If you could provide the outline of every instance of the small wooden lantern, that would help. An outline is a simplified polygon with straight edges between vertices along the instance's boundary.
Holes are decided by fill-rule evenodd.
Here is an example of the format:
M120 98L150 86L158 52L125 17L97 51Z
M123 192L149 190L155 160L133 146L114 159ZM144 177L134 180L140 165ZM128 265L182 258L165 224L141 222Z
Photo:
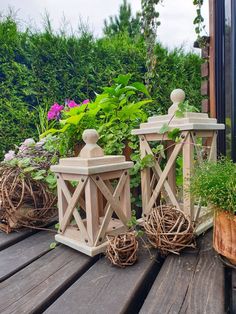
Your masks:
M52 166L51 170L56 173L57 178L58 196L59 222L59 229L58 234L54 237L57 241L69 246L90 256L93 256L106 250L107 243L106 236L123 232L127 229L127 223L131 216L130 189L129 168L133 167L133 162L126 162L124 156L104 156L103 150L96 144L99 138L97 130L85 130L83 134L83 139L86 144L80 153L80 157L60 159L59 165Z
M190 192L190 181L195 159L200 162L202 159L199 142L200 141L204 144L205 152L208 156L208 160L216 160L216 148L217 130L221 130L225 128L224 124L218 124L216 119L211 118L205 113L200 113L186 112L182 118L176 118L175 113L178 108L179 103L184 101L185 97L184 91L180 89L175 89L171 94L172 105L168 111L168 115L154 116L149 118L147 123L141 124L139 129L133 130L132 134L139 136L140 142L141 158L148 154L154 155L151 146L160 140L165 146L167 154L167 161L163 170L161 167L159 157L152 168L144 168L141 173L142 195L143 218L145 219L155 204L161 192L167 204L171 204L184 211L197 226L196 233L201 233L210 227L213 221L212 214L207 208L196 205ZM183 163L183 194L181 198L177 198L176 191L175 165L177 157L182 153ZM167 124L170 129L178 128L180 131L180 141L176 143L170 140L167 133L163 134L160 133L163 124Z

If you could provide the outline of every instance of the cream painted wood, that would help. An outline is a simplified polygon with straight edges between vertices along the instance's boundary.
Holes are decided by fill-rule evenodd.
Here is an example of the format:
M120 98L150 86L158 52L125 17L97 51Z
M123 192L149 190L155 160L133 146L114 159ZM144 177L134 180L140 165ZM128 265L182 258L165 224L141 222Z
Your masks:
M110 203L108 201L105 208L105 215L102 222L101 227L96 240L95 242L95 246L99 244L98 243L104 240L104 237L110 221L111 220L113 211L114 211ZM125 195L122 195L121 197L121 193L124 189L125 184L129 178L130 177L124 174L126 173L123 173L116 187L114 193L113 191L113 187L111 186L109 181L105 183L110 191L113 195L114 199L119 203L120 202L119 197L125 198ZM128 213L127 218L129 219L131 213ZM128 188L128 192L126 193L130 192L129 186ZM130 205L129 203L129 207L130 209Z
M105 250L107 243L106 235L111 234L117 234L127 230L127 223L131 216L130 191L129 169L133 166L133 162L126 162L124 156L102 156L101 151L96 143L98 136L97 132L93 130L89 130L85 135L86 144L82 152L81 157L61 159L59 165L50 167L57 175L59 201L58 202L60 222L59 234L55 237L58 241L87 254L92 256ZM81 219L81 208L86 214L86 219ZM79 182L75 188L71 185L71 181ZM111 217L114 212L118 218Z
M117 204L117 199L114 199L114 198L109 189L103 181L97 174L96 176L92 176L92 178L94 182L107 200L119 218L123 223L125 225L127 225L128 219L123 213L121 210L120 203L119 201Z
M207 141L207 152L209 160L216 160L216 145L217 131L225 128L225 124L218 124L216 119L208 117L207 113L194 113L186 112L182 118L176 118L173 113L178 109L178 104L184 97L184 91L174 91L172 94L173 105L166 115L149 117L147 122L141 124L139 129L132 130L131 134L139 136L140 142L140 152L142 158L149 154L153 155L151 142L155 141L160 142L166 147L168 147L170 140L167 133L161 135L160 131L164 123L168 124L170 130L177 127L180 131L181 142L168 149L166 154L167 156L166 164L163 171L159 164L160 158L157 159L151 171L151 175L147 176L150 169L142 171L141 178L142 182L143 216L145 217L155 205L158 198L161 193L167 203L171 203L178 208L182 207L196 225L196 232L201 232L211 226L212 222L212 216L209 210L207 211L200 204L194 206L194 201L190 191L190 178L192 174L193 167L195 163L199 163L203 161L203 151L198 143L202 141ZM176 159L181 153L183 156L183 195L176 195L174 169L176 163ZM183 206L179 203L183 201Z
M168 110L168 114L172 114L173 115L178 109L178 107L179 103L183 102L185 99L185 92L181 89L176 89L171 92L170 98L173 103L169 109Z
M159 196L161 189L165 182L166 182L167 176L179 153L182 148L183 144L187 135L184 131L182 140L178 143L176 143L176 145L169 159L168 160L164 170L163 171L154 190L152 195L148 203L146 210L149 213L155 203L156 198ZM178 203L177 201L177 204L173 204L177 206Z
M174 163L171 168L168 175L168 182L170 186L170 187L174 194L176 194L176 168L175 163ZM169 159L173 151L175 146L175 142L171 141L167 141L166 144L166 151L167 159Z
M85 201L86 213L87 231L90 238L93 244L95 241L95 239L99 229L99 215L98 190L96 185L91 178L88 178L88 181L85 187Z
M122 210L124 214L128 221L129 220L131 219L131 201L130 184L130 177L126 175L126 181L124 185L122 192L121 190L120 198L121 210Z
M60 182L61 180L62 182L61 177L58 173L57 178L57 184L58 202L58 212L59 224L61 224L64 215L64 211L66 207L67 209L68 204L67 200L63 192L62 186L61 186Z
M98 132L96 130L92 129L88 129L84 131L82 136L83 140L86 144L82 149L80 152L80 157L83 158L89 158L100 157L104 156L104 152L103 152L102 148L97 145L97 142L99 138Z
M190 191L190 180L192 175L194 158L194 148L191 133L188 133L185 139L185 142L183 148L183 198L183 202L184 204L183 209L186 214L193 220L193 213L194 201Z
M164 191L162 191L166 201L167 201L168 204L168 201L170 198L170 202L178 208L179 208L179 206L178 201L169 184L165 179L164 184L165 194ZM153 170L157 180L158 183L162 175L162 171L158 162L156 162L153 167ZM154 156L154 155L148 143L144 137L143 143L146 153ZM143 208L143 209L143 212L146 214L150 213L147 207ZM167 197L168 195L169 199L167 199ZM153 189L152 193L153 195L153 191L154 191ZM156 199L158 197L157 195Z
M142 199L142 206L144 210L144 212L147 207L147 205L151 195L150 182L151 178L150 177L150 168L147 167L141 170L141 181ZM145 138L143 136L141 137L140 138L140 150L141 158L143 158L147 155L146 154L144 143Z
M67 208L66 207L65 213L62 220L60 226L60 230L62 234L64 232L67 225L70 221L70 219L73 213L74 209L76 209L76 204L78 203L78 199L82 192L84 188L87 181L87 178L85 178L80 180L73 195L74 196L72 196Z

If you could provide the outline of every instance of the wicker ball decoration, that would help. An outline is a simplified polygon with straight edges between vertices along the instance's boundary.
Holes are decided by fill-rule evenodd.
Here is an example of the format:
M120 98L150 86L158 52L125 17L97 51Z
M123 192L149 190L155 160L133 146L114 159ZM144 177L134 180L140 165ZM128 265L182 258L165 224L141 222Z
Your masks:
M187 247L195 247L194 240L194 227L189 218L184 212L180 210L173 206L162 205L152 209L145 222L144 225L145 232L151 245L155 248L159 249L162 254L166 254L169 252L177 254L182 250Z
M50 192L45 184L37 180L33 180L28 173L22 174L22 170L17 167L5 167L1 168L0 175L0 229L6 232L10 232L12 229L16 229L25 226L23 227L43 226L54 218L57 216L56 204L56 196Z
M108 235L107 237L108 243L106 251L106 256L110 261L112 264L118 266L122 268L133 265L136 262L137 258L138 241L137 240L134 232L128 232L123 234L115 235Z

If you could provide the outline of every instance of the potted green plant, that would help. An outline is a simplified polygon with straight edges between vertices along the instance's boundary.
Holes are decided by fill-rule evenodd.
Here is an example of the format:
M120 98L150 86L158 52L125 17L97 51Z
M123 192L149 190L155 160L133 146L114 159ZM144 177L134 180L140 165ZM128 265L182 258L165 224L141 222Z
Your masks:
M195 196L200 198L201 202L212 206L214 210L214 224L213 245L216 251L227 258L228 258L231 263L236 264L236 164L229 160L224 158L216 162L208 161L203 163L196 168L191 184L191 189L194 195Z

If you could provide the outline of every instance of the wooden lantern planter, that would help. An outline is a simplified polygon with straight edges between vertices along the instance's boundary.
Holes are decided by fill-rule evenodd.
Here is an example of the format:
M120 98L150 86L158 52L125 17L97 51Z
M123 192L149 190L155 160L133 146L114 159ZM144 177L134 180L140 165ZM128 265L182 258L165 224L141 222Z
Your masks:
M80 157L61 159L59 165L53 166L50 169L55 172L57 177L58 195L59 223L59 234L54 238L58 241L88 255L93 256L106 250L107 242L106 236L120 233L127 230L127 223L131 216L130 189L129 169L133 166L133 162L126 162L124 156L104 156L103 150L96 144L98 137L96 130L86 130L83 134L83 139L86 144L80 153ZM76 188L73 187L73 182L76 182Z
M216 160L216 147L217 131L225 128L224 124L218 124L216 119L210 118L204 113L198 113L186 112L183 118L176 118L174 115L179 103L184 101L185 95L184 91L178 89L171 92L171 98L173 104L168 111L168 115L156 116L150 117L147 123L141 124L139 129L133 130L132 134L139 136L140 142L141 157L143 158L148 154L154 155L151 148L151 142L162 142L167 148L167 161L163 171L157 159L152 169L148 168L143 169L141 173L142 196L143 218L145 219L155 204L161 192L167 204L172 204L177 208L182 210L190 217L192 222L195 222L197 234L202 233L212 225L213 219L211 212L205 207L200 208L194 204L194 200L190 192L190 179L192 174L194 163L194 155L200 162L202 157L199 149L198 140L200 139L207 143L208 149L207 153L209 160ZM182 200L177 199L176 192L175 165L176 160L180 153L183 157L183 193ZM161 135L160 131L164 123L168 124L171 129L178 128L180 131L180 141L176 143L170 140L167 133Z

